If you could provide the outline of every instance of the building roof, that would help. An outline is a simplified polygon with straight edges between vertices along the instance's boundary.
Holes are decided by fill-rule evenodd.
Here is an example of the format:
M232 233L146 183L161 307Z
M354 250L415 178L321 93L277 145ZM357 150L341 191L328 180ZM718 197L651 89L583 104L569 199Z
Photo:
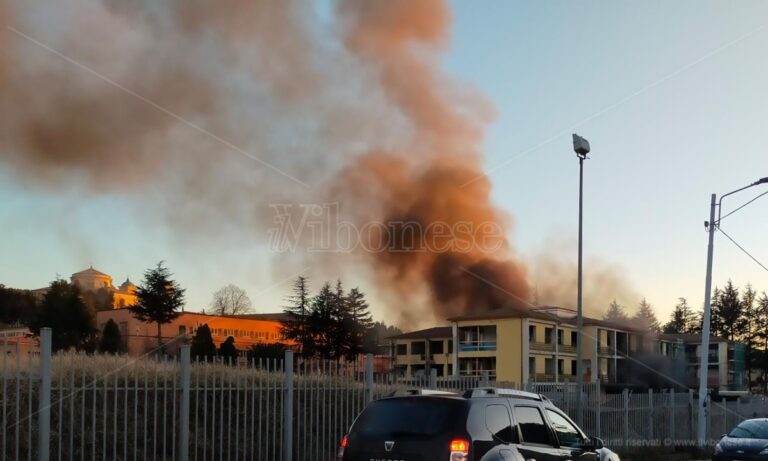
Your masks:
M111 277L107 274L94 269L92 265L89 268L72 274L72 277L81 276L90 276L107 277Z
M555 322L561 324L576 325L576 316L564 316L555 314L554 312L572 312L572 310L550 306L539 307L530 309L512 306L495 309L471 312L461 316L453 317L447 320L452 321L479 320L489 320L509 318L530 318ZM589 326L597 326L619 330L630 331L642 331L642 329L629 325L621 323L602 320L588 317L583 317L584 325Z
M389 337L390 340L407 339L427 339L452 338L452 327L434 327L427 329L414 331Z
M659 334L658 337L660 340L669 341L674 341L681 340L685 343L701 343L702 335L700 334ZM726 339L718 336L710 335L710 343L725 343L730 342Z
M275 321L282 322L290 321L290 317L288 314L281 312L276 313L266 313L244 314L236 315L231 317L246 319L255 320Z

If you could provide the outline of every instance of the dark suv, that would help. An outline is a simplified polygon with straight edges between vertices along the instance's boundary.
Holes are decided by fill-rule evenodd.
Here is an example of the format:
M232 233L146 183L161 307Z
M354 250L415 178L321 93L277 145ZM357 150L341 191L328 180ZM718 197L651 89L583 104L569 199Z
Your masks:
M618 461L620 457L603 446L601 439L588 437L561 411L545 397L531 393L505 389L484 388L467 391L463 396L446 392L415 390L373 402L359 416L341 443L337 459L341 461L548 461L583 460Z

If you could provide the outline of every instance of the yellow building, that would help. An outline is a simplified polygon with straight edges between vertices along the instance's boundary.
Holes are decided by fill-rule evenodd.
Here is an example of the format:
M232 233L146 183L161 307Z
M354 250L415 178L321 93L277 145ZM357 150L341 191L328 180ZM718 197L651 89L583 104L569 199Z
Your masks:
M575 311L554 307L542 307L533 309L506 308L473 313L448 319L452 326L408 333L391 338L397 371L404 377L414 377L428 369L436 368L438 376L479 376L488 375L491 379L520 385L529 382L576 382L576 348L579 339L576 330ZM643 341L636 329L592 318L584 318L583 361L585 373L581 379L586 382L616 382L623 360L643 347ZM443 348L436 354L434 346L442 342Z
M70 276L71 283L79 287L82 292L97 292L101 291L112 294L113 302L113 308L117 309L129 306L135 304L137 299L136 294L136 286L127 278L125 282L118 287L114 287L112 277L105 273L95 270L92 266L87 269L73 274Z

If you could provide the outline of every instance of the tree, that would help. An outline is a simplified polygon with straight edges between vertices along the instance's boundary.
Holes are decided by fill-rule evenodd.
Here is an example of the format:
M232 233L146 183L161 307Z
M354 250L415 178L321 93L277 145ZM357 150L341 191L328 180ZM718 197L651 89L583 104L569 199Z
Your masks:
M613 322L618 323L626 323L630 320L624 309L625 308L616 302L615 298L610 304L607 312L603 317L604 320Z
M238 351L235 345L235 340L233 336L228 336L224 342L220 345L219 350L219 354L222 359L225 363L232 363L236 360L238 355Z
M122 352L123 348L121 334L118 325L110 318L105 325L101 335L101 339L98 348L100 352L115 354Z
M0 283L0 325L28 325L34 316L36 311L37 305L34 295L28 290L23 290L8 288Z
M764 393L768 387L768 294L763 292L757 301L756 312L756 318L757 322L756 329L757 331L756 336L762 350L760 354L760 367L762 370L762 377Z
M308 323L312 303L312 299L309 293L308 279L300 275L294 283L292 294L287 297L287 304L283 309L288 318L283 324L281 331L281 335L285 338L294 341L299 345L301 355L310 356L314 354L312 335Z
M633 322L636 322L638 326L647 331L654 333L659 333L661 330L659 322L652 307L644 297L639 306L638 312L633 316Z
M197 328L195 335L192 340L191 347L191 356L196 359L204 360L213 359L216 355L217 350L212 338L212 335L209 327L206 323Z
M366 331L363 342L364 344L364 348L363 352L374 354L386 354L386 347L382 344L387 338L404 333L399 328L392 326L388 326L382 322L374 322L371 328Z
M211 308L215 315L239 315L244 314L250 311L252 306L251 301L243 289L233 284L229 284L214 293Z
M131 312L139 320L148 323L157 323L157 336L158 348L162 348L161 326L174 320L182 313L178 311L184 304L184 290L174 281L170 278L171 274L161 260L155 268L147 270L144 275L144 281L137 289L136 294L138 299L136 304L130 307Z
M30 330L38 336L41 328L48 327L52 329L52 347L53 351L72 348L80 350L91 350L93 346L96 332L96 319L95 312L87 307L83 302L78 287L60 279L53 281L44 297L40 307L30 324Z
M365 351L365 338L366 334L373 326L373 321L365 295L359 288L355 287L350 290L346 297L346 307L349 318L351 322L349 334L350 338L347 354L349 357L353 357Z
M83 302L91 309L95 311L106 311L114 309L114 299L113 292L104 288L100 288L96 290L89 290L81 292L81 297L83 298Z
M716 308L712 310L712 318L718 317L716 322L720 334L730 341L736 340L743 331L744 321L741 301L738 288L735 287L730 279L720 295Z
M671 315L670 321L664 325L663 329L664 333L677 334L683 334L694 333L696 329L696 314L691 309L687 302L686 298L681 297L678 304L675 307Z
M711 296L710 309L710 331L712 335L719 336L724 336L723 329L724 328L722 319L719 314L722 293L716 285ZM703 322L703 311L702 313L702 324Z
M317 295L313 297L307 324L308 332L311 338L313 354L326 359L332 359L338 347L334 343L337 339L334 299L335 295L327 281L321 288Z
M746 346L746 369L751 371L757 360L757 344L758 340L757 333L757 307L756 303L757 297L757 293L750 284L747 284L741 296L741 306L742 318L741 322L742 336L742 340Z

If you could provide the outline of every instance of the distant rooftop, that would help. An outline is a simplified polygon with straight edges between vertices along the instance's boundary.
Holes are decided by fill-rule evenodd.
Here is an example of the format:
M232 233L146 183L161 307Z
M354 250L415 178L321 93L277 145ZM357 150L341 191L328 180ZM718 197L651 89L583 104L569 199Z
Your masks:
M700 334L659 334L658 337L661 340L673 342L681 339L684 343L701 343L702 335ZM710 335L710 343L725 343L730 342L726 339L718 336Z

